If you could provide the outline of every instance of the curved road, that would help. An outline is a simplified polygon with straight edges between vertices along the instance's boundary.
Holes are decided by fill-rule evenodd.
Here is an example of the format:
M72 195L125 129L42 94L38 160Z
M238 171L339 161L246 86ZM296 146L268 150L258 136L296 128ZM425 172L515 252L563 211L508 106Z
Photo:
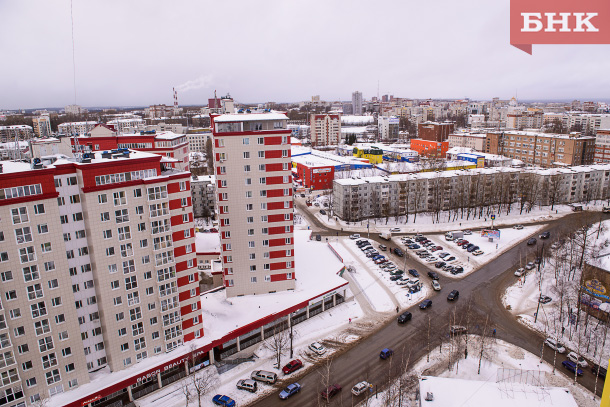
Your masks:
M453 314L463 315L467 301L472 300L471 309L477 314L480 325L488 314L493 324L489 329L496 328L498 338L518 346L534 354L539 354L544 338L517 321L515 317L502 306L501 297L507 286L515 282L513 272L521 254L534 252L540 245L529 247L523 241L478 270L460 279L441 278L443 289L439 295L432 293L433 307L421 311L416 305L410 308L414 318L408 323L400 326L393 318L359 342L336 353L330 366L330 383L339 383L344 390L332 399L331 405L344 406L360 401L364 396L355 397L351 395L350 388L359 381L366 380L381 387L388 382L390 363L379 359L379 351L387 346L395 350L394 361L410 361L411 366L428 352L428 322L431 326L431 348L438 345L441 339L439 332L446 332L452 311L459 311ZM322 361L318 366L304 373L287 376L275 385L278 391L252 404L258 407L277 406L282 402L276 393L286 385L297 380L303 387L302 391L290 399L290 406L320 406L319 392L327 381L322 379L327 367ZM550 231L553 238L565 234L566 230L574 228L580 214L572 214L550 224L545 230ZM306 210L301 211L315 227L314 232L326 235L336 235L337 231L331 230ZM585 375L577 379L580 384L593 391L596 379L589 369L585 369ZM446 295L453 289L459 290L460 298L455 302L446 301ZM552 365L553 352L546 347L543 358ZM556 364L558 372L570 373L561 367L562 355L557 355ZM407 261L408 265L419 270L424 269L420 263L415 263L412 259ZM603 381L599 379L597 393L601 396ZM349 235L349 231L338 231L339 235ZM476 357L472 348L470 357ZM394 363L394 371L400 363ZM428 278L421 273L424 280Z

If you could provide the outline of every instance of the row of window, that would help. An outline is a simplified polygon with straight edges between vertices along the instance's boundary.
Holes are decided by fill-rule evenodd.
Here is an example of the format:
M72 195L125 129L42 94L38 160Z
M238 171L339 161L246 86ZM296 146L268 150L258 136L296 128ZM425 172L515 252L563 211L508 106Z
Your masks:
M34 195L38 195L42 194L41 184L35 184L31 185L21 186L16 187L6 188L0 188L0 199L8 199L21 197Z
M115 183L127 182L132 180L136 180L154 177L158 175L156 169L146 169L148 170L143 170L113 174L98 176L95 177L95 181L96 185L105 185Z

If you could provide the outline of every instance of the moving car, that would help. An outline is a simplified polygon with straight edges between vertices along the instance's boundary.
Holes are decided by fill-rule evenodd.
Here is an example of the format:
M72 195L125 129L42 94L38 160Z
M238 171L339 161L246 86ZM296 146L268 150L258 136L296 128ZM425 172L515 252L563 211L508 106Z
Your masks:
M309 345L309 349L319 355L323 355L326 351L326 348L318 342L315 342Z
M379 246L378 246L380 250L385 251L387 250L387 246L383 245L384 244L379 244Z
M353 234L349 236L350 239L355 240L360 238L361 237L360 234Z
M523 225L518 225L514 226L514 229L521 230L524 228Z
M301 390L301 386L300 384L295 382L295 383L289 385L283 390L279 393L279 398L283 400L287 399L297 393Z
M564 346L559 342L553 338L547 338L544 343L552 349L558 352L559 353L565 353L566 350Z
M339 384L334 384L329 386L326 389L321 392L321 398L327 401L329 400L339 392L340 392L342 388Z
M414 277L419 277L419 272L415 269L410 269L408 270L409 274L410 274Z
M389 348L384 348L380 353L380 358L384 360L387 359L393 355L393 350Z
M427 273L430 278L434 280L438 280L439 278L438 274L437 273L433 271L430 271Z
M545 304L546 304L552 301L552 298L548 296L544 295L540 295L539 300L540 303Z
M432 301L430 299L426 299L420 303L419 306L421 310L426 309L432 306Z
M452 301L457 300L459 297L459 291L457 290L452 290L449 294L447 298L447 300Z
M320 214L325 215L326 215L326 211L323 209L321 209L320 212Z
M406 322L411 320L412 316L411 312L407 311L405 312L403 312L398 318L398 323L406 323Z
M566 355L566 356L568 360L575 363L580 367L586 368L588 365L587 361L582 356L578 356L575 352L571 352Z
M218 394L214 396L212 400L214 404L219 405L225 407L235 407L236 404L234 400L229 397L225 395L222 395Z
M316 236L316 241L321 241L321 236L322 235L318 234Z
M528 238L527 245L535 245L537 242L536 238L530 238L529 240Z
M432 286L435 291L439 291L441 290L441 286L440 283L436 280L432 280Z
M396 227L392 228L391 227L390 232L400 232L400 228Z
M539 238L542 239L548 239L550 236L550 232L546 231L539 235Z
M303 367L302 361L300 359L296 359L291 361L282 368L282 370L284 374L288 374L293 372Z
M567 361L563 361L562 364L566 369L572 372L577 374L578 376L582 376L583 372L580 368L577 367L576 363L572 362L573 361L565 360Z
M596 364L593 364L591 368L591 370L593 373L593 374L602 378L605 378L607 373L607 368L605 368Z
M358 383L352 387L351 392L354 396L358 396L364 393L369 389L370 385L367 381L363 381Z
M525 273L525 269L523 268L518 268L514 273L515 276L520 277L524 275Z
M398 247L394 248L394 253L400 257L403 257L404 256L404 252L399 248Z

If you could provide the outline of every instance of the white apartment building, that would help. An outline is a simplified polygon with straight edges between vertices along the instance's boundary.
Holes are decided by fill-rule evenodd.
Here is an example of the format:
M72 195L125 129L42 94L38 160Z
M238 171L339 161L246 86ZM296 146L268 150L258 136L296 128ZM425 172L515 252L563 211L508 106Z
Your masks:
M463 133L453 133L449 135L447 140L449 144L449 148L458 147L463 147L470 148L477 151L484 151L485 147L486 134L474 133L469 133L465 132Z
M208 175L206 176L193 176L191 180L191 190L193 213L196 218L205 217L213 217L215 212L215 194L216 192L215 175Z
M212 116L212 127L214 135L214 146L216 186L216 202L221 242L221 255L223 263L223 277L228 297L290 290L295 288L292 185L290 131L287 127L287 116L280 113L248 113Z
M12 125L10 126L0 126L0 142L4 143L9 141L22 140L28 140L33 137L33 129L31 126L23 125Z
M398 139L399 131L399 119L396 117L378 116L378 132L380 140Z
M97 122L91 121L85 121L81 122L68 122L60 124L59 123L58 130L59 135L75 136L73 135L85 136L96 126Z
M205 153L206 149L206 144L208 139L212 139L213 137L211 130L205 128L205 130L187 133L186 135L189 143L189 152L198 152Z
M66 114L71 115L79 115L83 114L87 112L87 109L82 108L80 105L73 104L71 105L66 106L64 110Z
M314 146L320 146L335 145L339 144L341 137L341 114L311 114L310 119L311 145Z
M144 130L145 124L144 120L139 117L131 117L129 118L119 118L108 121L106 124L113 127L118 134L131 133L140 132L138 131Z

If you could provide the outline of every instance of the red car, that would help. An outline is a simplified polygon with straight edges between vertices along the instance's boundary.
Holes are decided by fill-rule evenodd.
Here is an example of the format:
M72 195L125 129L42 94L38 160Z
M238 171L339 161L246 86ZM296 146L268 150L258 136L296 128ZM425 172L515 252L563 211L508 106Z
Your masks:
M463 246L469 244L469 241L465 240L461 240L463 241L458 242L458 246Z
M293 372L303 367L302 361L299 359L295 359L290 362L286 365L284 366L282 370L284 374L288 374Z
M340 391L342 390L341 386L337 384L332 384L334 385L331 385L326 389L321 392L321 396L324 400L328 401Z

